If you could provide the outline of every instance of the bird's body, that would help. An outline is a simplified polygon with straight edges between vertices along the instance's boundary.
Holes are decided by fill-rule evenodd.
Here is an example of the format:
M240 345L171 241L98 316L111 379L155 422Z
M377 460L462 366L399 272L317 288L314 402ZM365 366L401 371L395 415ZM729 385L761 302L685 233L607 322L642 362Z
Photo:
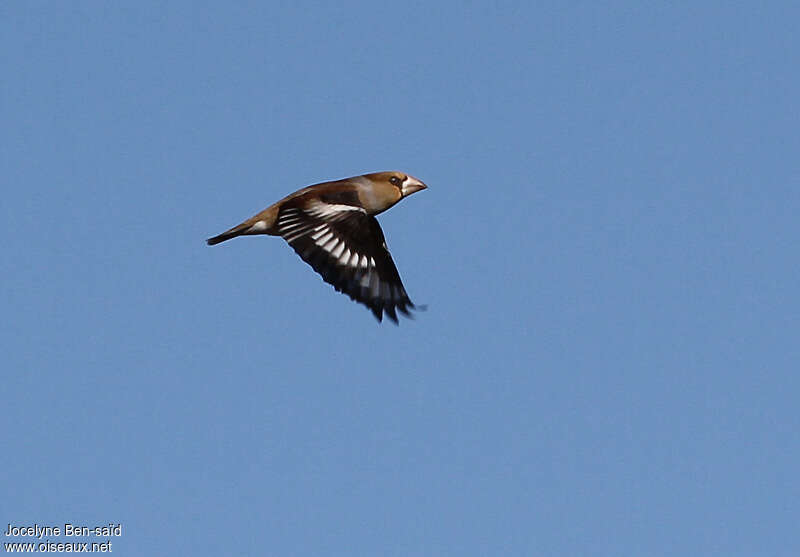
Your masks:
M397 322L396 309L408 316L408 310L415 307L406 294L397 270L386 246L384 236L375 216L391 207L405 197L426 188L425 184L413 177L400 172L381 172L308 186L289 195L242 223L206 241L211 246L238 236L267 234L283 237L302 258L327 282L356 301L367 306L380 322L384 311L392 321Z

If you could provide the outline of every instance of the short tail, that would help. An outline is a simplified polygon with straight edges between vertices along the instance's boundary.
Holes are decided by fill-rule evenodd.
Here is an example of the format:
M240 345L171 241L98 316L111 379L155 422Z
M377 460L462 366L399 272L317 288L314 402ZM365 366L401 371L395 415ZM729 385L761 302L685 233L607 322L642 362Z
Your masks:
M241 236L246 233L252 227L248 224L243 223L227 231L206 240L207 244L211 246L215 245L235 237Z

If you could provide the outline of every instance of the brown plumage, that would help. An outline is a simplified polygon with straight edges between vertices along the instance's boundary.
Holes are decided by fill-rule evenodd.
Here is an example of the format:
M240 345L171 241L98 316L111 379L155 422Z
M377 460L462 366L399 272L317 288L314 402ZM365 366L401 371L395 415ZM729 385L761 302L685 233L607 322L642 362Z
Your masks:
M415 309L404 288L396 267L386 246L384 236L375 216L391 207L405 197L426 188L425 184L411 176L400 172L379 172L313 185L296 191L247 220L223 233L206 241L211 246L238 236L266 234L283 237L301 258L337 290L368 307L380 322L384 313L397 324L397 310L410 317L409 309Z

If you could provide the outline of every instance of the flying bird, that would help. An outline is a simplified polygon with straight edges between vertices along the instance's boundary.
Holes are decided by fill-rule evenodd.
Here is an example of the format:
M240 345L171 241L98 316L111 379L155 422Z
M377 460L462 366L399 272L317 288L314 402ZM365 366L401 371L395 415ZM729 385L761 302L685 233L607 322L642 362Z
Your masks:
M387 248L383 232L375 216L388 209L404 198L427 187L423 182L402 172L378 172L309 186L295 192L231 229L207 240L208 245L215 245L238 236L267 234L284 238L298 255L338 291L369 308L380 322L384 312L393 322L398 323L397 310L410 318L409 309L415 309L405 290L397 269Z

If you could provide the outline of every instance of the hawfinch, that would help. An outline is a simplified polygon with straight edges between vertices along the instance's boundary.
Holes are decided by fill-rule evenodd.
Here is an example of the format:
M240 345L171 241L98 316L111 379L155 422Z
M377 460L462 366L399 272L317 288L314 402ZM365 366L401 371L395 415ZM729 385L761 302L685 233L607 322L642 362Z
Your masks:
M242 223L206 241L211 246L238 236L266 234L283 237L299 256L337 290L369 308L378 320L382 321L383 311L393 322L398 323L396 309L410 318L409 309L415 308L402 284L398 271L386 246L384 235L375 216L391 207L405 197L426 188L425 184L413 177L401 172L379 172L308 186L291 194Z

